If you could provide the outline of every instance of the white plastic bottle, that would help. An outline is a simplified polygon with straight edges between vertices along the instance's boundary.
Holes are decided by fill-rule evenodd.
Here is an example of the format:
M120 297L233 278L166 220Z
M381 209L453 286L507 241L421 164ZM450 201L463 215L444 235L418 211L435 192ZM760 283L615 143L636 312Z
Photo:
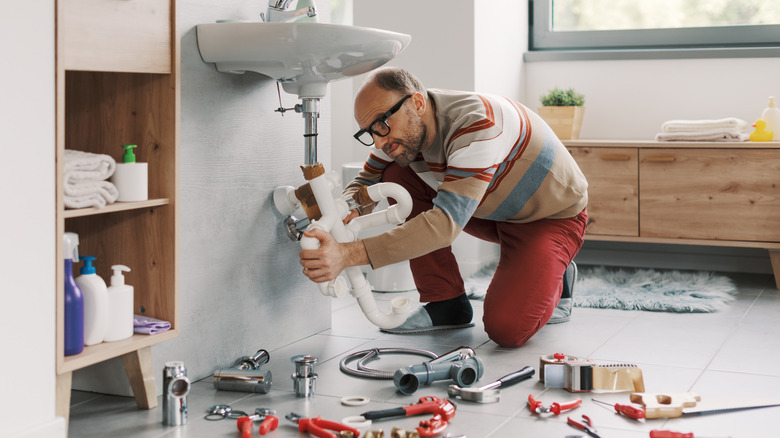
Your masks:
M780 141L780 108L777 107L774 96L770 96L768 105L764 110L761 117L766 123L765 131L774 131L772 141Z
M112 265L113 274L111 280L111 286L107 288L108 302L108 327L105 336L104 341L109 342L125 339L133 335L133 310L134 306L133 287L125 284L125 279L122 272L129 272L131 269L123 265Z
M103 279L96 274L95 268L92 263L96 258L89 256L79 256L80 260L86 264L80 270L80 274L75 280L82 292L84 301L84 343L88 346L94 345L103 342L109 323L107 286Z
M136 157L133 150L138 145L121 145L125 150L121 163L117 163L114 173L111 178L112 183L116 186L118 193L117 201L122 202L144 201L148 199L148 163L141 163L136 161Z

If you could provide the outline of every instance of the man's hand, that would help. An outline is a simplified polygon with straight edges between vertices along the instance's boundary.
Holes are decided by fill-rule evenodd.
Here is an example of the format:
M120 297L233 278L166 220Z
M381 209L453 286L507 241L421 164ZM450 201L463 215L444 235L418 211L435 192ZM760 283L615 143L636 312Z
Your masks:
M347 224L353 219L359 216L357 209L353 209L352 211L351 209L347 216L343 219L343 223L346 225Z
M362 241L343 243L338 242L328 233L320 229L316 229L304 232L304 236L316 238L320 243L320 247L316 249L304 249L300 251L299 255L304 275L316 283L320 283L333 280L347 267L370 263Z

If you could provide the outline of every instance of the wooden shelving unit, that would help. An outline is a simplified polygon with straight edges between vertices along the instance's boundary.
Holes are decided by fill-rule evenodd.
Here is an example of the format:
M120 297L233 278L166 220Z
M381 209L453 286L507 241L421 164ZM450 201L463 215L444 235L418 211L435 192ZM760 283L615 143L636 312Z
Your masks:
M56 74L57 240L57 341L56 354L57 374L57 415L68 418L73 371L116 357L122 358L139 407L149 409L157 405L151 346L178 336L178 198L177 167L180 103L180 52L176 24L176 0L57 0L57 49ZM134 289L134 313L172 322L172 330L156 335L134 335L128 339L86 347L79 355L64 357L64 264L62 260L62 236L65 231L78 233L80 242L79 253L96 257L97 274L109 281L111 264L124 264L131 268L125 279ZM70 149L121 157L121 144L137 144L136 157L149 165L149 201L110 204L104 208L64 209L64 150Z

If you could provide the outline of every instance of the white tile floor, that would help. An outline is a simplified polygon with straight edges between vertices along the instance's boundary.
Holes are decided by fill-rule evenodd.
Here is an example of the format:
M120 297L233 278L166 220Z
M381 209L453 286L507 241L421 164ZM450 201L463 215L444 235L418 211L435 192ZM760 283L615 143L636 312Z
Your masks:
M133 399L80 392L73 392L69 437L236 437L238 433L233 420L207 421L203 419L206 408L219 402L250 412L259 407L275 409L281 419L279 428L266 437L300 437L295 426L282 417L289 412L338 420L367 411L396 407L416 402L424 394L445 398L448 382L437 382L408 397L398 393L391 381L361 379L342 374L338 362L349 353L375 347L400 347L423 348L440 354L462 345L474 348L486 367L481 385L529 364L538 369L539 356L558 352L605 361L634 362L641 367L647 392L698 392L703 399L721 398L734 399L780 397L780 294L769 275L728 274L739 286L738 298L726 311L712 314L677 314L576 308L569 323L544 327L532 340L519 349L503 349L489 341L481 326L482 302L474 302L476 328L411 336L383 334L364 318L353 298L347 297L334 302L333 328L271 352L271 361L265 366L273 372L273 389L268 395L215 391L209 378L194 383L189 398L189 423L181 427L166 427L161 424L161 404L151 411L138 410ZM583 435L566 425L566 415L548 417L530 414L526 401L530 393L547 405L581 396L584 404L569 414L574 418L590 415L601 437L647 437L652 429L668 429L702 436L738 438L780 436L776 419L780 414L780 407L665 420L632 421L592 402L591 397L614 403L628 403L628 394L574 394L558 389L545 389L536 377L502 390L500 403L476 404L457 400L457 413L446 432L471 438L526 437L562 437ZM309 399L296 398L289 376L293 370L289 358L302 352L318 356L316 395ZM383 429L388 437L393 426L411 430L428 415L375 422L371 429ZM386 356L371 366L391 369L425 360L417 357ZM348 394L370 397L369 405L358 407L343 406L339 400ZM383 294L377 298L384 301L397 295Z

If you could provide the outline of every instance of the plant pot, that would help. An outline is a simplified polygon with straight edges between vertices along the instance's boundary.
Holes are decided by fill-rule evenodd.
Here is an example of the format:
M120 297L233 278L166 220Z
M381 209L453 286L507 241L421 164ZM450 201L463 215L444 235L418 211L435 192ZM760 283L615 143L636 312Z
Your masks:
M562 140L571 140L578 139L584 113L584 106L559 106L557 107L542 107L538 108L538 113L543 119L552 129L558 138Z

